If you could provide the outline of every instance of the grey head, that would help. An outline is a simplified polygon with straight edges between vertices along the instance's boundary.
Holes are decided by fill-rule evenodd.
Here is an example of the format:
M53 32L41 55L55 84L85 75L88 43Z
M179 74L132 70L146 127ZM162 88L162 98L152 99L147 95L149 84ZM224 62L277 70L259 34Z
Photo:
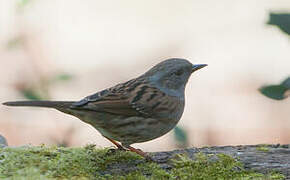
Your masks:
M192 63L185 59L176 58L172 58L161 62L160 63L156 65L144 74L141 76L148 78L150 84L158 88L169 95L174 96L180 97L184 97L184 93L185 87L191 74L197 70L207 66L206 64L199 64L193 65Z

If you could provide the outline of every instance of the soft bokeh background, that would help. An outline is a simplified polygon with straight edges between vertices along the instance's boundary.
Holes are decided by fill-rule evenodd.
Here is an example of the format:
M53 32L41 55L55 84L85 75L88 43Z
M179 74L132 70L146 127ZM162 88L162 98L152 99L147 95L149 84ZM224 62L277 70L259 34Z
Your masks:
M187 58L193 63L207 63L209 66L195 73L191 78L186 89L186 108L179 125L187 134L188 146L225 145L272 143L290 143L290 100L277 101L269 99L259 93L258 89L265 84L278 83L290 74L290 44L289 37L282 33L277 27L266 24L271 11L290 12L290 2L285 0L266 0L262 1L244 0L222 0L217 2L210 0L158 0L137 1L131 0L116 1L112 0L101 1L97 0L0 0L0 102L30 98L46 98L54 100L77 100L95 92L140 75L158 62L171 57ZM38 145L42 143L49 144L63 144L69 146L77 146L93 143L100 147L112 145L88 125L71 116L50 109L28 108L12 108L0 106L0 133L7 138L9 145L15 146L29 144ZM133 145L146 151L157 151L178 148L172 132L149 142Z

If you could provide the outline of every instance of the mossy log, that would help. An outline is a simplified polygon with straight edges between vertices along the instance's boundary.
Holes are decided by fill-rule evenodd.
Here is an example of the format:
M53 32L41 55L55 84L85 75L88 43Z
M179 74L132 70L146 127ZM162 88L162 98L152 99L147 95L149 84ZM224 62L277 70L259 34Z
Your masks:
M193 158L195 153L201 152L205 154L220 154L220 153L228 155L240 161L244 164L245 169L248 169L265 174L275 171L275 172L279 172L286 176L286 179L290 179L290 145L282 145L278 144L274 145L264 144L259 145L251 145L229 146L220 146L197 148L190 148L183 150L177 150L165 152L159 152L153 153L154 159L159 163L162 168L170 168L170 165L167 164L168 160L175 156L175 154L188 154L189 157Z
M149 153L155 162L149 162L135 153L122 151L111 149L96 149L94 145L89 145L85 147L71 148L39 146L6 147L0 148L0 178L15 179L24 177L28 179L45 179L49 178L72 179L172 179L270 179L290 179L290 145L260 145L228 146L193 148L163 152L159 152Z

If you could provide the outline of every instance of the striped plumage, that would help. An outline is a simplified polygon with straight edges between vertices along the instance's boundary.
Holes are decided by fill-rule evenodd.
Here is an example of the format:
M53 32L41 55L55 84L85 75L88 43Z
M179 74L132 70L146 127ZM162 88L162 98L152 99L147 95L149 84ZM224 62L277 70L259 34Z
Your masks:
M193 65L185 59L169 59L158 64L142 75L129 81L101 91L76 102L54 101L34 101L8 102L3 104L13 106L37 106L53 108L63 112L77 117L83 121L91 125L99 131L103 136L107 138L119 147L123 147L131 149L135 149L129 146L134 143L138 143L148 141L159 137L165 134L175 127L182 115L185 101L184 94L185 86L192 72L207 65ZM122 146L118 144L112 140L116 140L122 143ZM144 155L140 151L139 154Z
M163 92L152 86L142 78L140 79L135 79L108 89L87 97L80 101L72 104L70 109L64 109L64 111L78 117L93 126L100 131L107 137L121 142L125 146L135 143L147 141L158 137L166 133L174 127L180 118L184 108L184 100L176 97L167 95ZM106 116L110 116L110 118L102 117L104 112ZM148 128L153 130L149 131L148 132Z

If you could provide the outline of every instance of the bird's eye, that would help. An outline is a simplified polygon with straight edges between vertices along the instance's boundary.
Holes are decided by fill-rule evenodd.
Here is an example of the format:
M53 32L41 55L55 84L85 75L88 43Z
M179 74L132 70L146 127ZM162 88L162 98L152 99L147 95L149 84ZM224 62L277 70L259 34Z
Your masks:
M183 70L181 69L178 70L174 72L175 75L179 76L183 74Z

